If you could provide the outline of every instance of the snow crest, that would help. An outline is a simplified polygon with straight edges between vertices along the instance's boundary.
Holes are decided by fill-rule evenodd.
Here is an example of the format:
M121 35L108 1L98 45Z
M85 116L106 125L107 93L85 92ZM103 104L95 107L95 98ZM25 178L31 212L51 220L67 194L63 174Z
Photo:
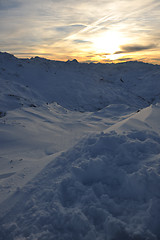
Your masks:
M159 157L160 153L160 137L154 132L143 131L141 132L134 131L124 135L119 135L115 132L97 134L81 140L79 144L65 153L52 162L40 173L38 177L27 186L22 192L25 197L25 201L19 200L16 211L16 216L12 216L12 210L10 214L12 221L1 226L1 235L6 239L38 239L56 239L60 240L79 239L91 240L98 239L131 239L135 240L140 239L160 239L160 233L159 215L160 205L160 171L159 167L160 163ZM20 205L21 210L18 209Z

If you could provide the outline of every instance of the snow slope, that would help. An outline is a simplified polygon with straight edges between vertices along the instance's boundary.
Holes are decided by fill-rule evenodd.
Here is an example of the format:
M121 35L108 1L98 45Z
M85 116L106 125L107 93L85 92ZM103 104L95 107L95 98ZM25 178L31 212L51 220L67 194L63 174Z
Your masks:
M18 59L7 53L0 53L0 155L0 240L13 239L46 240L50 239L63 240L81 239L88 240L125 240L160 239L160 225L159 221L160 209L160 129L159 125L160 113L160 67L142 63L134 62L119 64L82 64L75 62L57 62L39 58L27 59Z
M142 63L132 62L120 64L80 64L76 62L59 62L42 59L37 57L29 60L27 59L18 59L9 54L1 53L0 56L0 62L1 94L1 110L12 109L22 106L27 106L40 105L44 102L47 103L56 102L66 108L71 110L92 111L96 111L110 104L119 103L124 104L128 99L128 105L138 108L146 106L160 97L159 84L159 71L160 67Z

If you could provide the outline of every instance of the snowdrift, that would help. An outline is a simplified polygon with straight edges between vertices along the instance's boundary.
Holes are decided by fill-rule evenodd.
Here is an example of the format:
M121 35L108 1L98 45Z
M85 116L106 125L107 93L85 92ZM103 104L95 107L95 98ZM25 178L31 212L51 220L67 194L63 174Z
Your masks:
M4 218L6 222L1 229L1 233L2 239L33 239L121 239L160 239L160 233L159 215L160 205L160 157L160 136L150 128L149 130L129 130L122 134L117 133L118 129L104 133L94 134L81 140L80 142L68 151L61 154L58 158L53 161L32 181L24 189L16 191L17 200L15 205ZM153 108L157 108L156 114L160 118L160 104ZM151 110L148 118L154 120L154 115ZM125 124L123 124L123 129L125 128ZM148 109L145 110L147 115ZM145 122L140 122L145 125Z
M0 139L2 143L0 163L2 168L0 174L0 240L38 240L82 240L147 240L156 240L160 239L160 148L160 129L159 125L160 113L160 84L159 79L160 67L142 63L132 62L114 65L92 64L80 64L74 61L65 63L36 58L30 60L26 59L22 60L6 53L0 55L2 89L0 95L2 101L0 106L3 113L0 119L1 134ZM16 77L13 72L19 74Z

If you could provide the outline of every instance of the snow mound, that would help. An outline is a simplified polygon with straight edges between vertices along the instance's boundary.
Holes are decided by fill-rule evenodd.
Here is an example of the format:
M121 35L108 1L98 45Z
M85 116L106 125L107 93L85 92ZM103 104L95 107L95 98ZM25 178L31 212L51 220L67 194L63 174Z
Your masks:
M16 192L18 201L14 207L3 219L3 224L0 231L1 239L46 239L69 240L73 239L98 240L106 239L133 240L151 239L158 240L160 237L160 225L159 221L160 205L160 157L160 137L154 131L132 131L121 136L115 132L94 134L80 141L78 145L66 152L52 162L40 173L38 177L23 189Z
M105 132L108 132L114 130L118 133L122 133L122 134L126 132L135 130L138 131L146 130L151 131L158 132L156 133L160 134L160 128L159 124L160 114L160 103L156 103L155 105L151 105L148 107L141 110L139 110L135 113L131 114L128 118L126 118L122 121L120 121L115 124L106 130Z

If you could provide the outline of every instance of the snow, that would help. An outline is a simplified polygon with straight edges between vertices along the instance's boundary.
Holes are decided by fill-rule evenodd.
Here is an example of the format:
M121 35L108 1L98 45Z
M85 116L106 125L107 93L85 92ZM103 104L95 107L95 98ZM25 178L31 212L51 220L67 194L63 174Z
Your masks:
M159 122L160 116L160 66L136 62L131 62L120 64L86 64L75 61L62 62L52 61L36 57L31 59L18 59L7 53L0 53L0 180L0 240L25 240L54 240L82 240L123 240L156 240L160 239L160 225L159 221L160 211L160 130Z

